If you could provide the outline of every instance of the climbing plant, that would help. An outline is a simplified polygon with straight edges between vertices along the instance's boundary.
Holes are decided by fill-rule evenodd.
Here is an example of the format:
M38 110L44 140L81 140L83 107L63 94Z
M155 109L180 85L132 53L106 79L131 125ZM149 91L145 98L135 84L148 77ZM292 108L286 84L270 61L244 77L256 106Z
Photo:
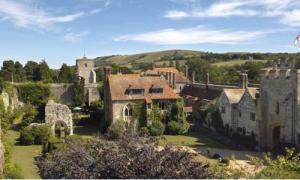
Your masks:
M29 103L35 106L38 106L44 103L46 103L50 95L50 88L48 84L36 83L28 83L24 84L21 84L16 86L18 91L18 96L22 102L27 103Z

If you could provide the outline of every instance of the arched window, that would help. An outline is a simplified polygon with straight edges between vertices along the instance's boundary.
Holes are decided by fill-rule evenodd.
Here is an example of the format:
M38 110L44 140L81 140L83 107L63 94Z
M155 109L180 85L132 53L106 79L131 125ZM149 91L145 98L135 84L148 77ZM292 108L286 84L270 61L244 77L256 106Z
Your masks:
M124 121L130 121L132 117L133 113L132 109L130 105L126 105L124 108L123 113L123 117Z

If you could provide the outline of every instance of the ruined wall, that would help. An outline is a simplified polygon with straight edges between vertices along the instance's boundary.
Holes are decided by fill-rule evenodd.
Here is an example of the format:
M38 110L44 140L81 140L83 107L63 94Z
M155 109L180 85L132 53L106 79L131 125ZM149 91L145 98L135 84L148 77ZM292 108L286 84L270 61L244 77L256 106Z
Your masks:
M52 129L52 130L54 134L56 122L57 123L60 122L64 124L68 131L69 135L73 135L73 128L72 113L70 109L69 109L67 105L64 105L56 103L52 100L49 100L45 108L45 123L50 125Z
M74 98L73 85L71 84L51 84L50 87L50 92L52 97L53 95L55 99L59 102L63 104L70 105L70 106L74 105Z

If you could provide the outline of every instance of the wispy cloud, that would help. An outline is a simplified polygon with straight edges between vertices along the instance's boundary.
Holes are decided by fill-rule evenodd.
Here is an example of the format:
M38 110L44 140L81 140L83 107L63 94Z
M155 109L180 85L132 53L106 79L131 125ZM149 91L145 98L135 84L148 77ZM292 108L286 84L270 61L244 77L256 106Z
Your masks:
M272 32L268 31L236 31L223 29L219 30L208 29L204 27L198 26L198 27L182 29L164 29L157 31L143 33L137 34L132 34L120 36L113 39L116 41L132 41L143 42L162 45L179 45L200 44L209 44L207 43L214 44L232 44L250 41L254 40Z
M44 30L57 23L64 23L73 21L85 15L85 13L83 12L79 12L57 16L52 15L45 11L40 8L34 8L25 3L22 3L22 1L6 0L1 0L0 3L0 17L15 24L16 26L30 28L42 29Z
M85 31L84 32L76 33L71 33L73 32L68 33L64 36L64 40L68 42L76 43L79 42L89 34L89 32Z
M166 18L178 20L179 19L200 17L203 18L221 17L240 16L249 17L253 16L264 17L273 17L277 18L280 22L290 26L300 26L300 20L299 16L300 8L300 0L220 0L213 3L209 6L205 8L200 8L185 10L170 10L165 13L164 16ZM195 4L196 2L192 1L191 3Z

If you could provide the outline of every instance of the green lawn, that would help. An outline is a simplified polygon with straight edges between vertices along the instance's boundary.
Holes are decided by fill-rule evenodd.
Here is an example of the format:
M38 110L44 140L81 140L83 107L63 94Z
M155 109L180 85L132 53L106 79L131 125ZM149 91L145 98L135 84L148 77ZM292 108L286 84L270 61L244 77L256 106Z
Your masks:
M193 133L188 133L190 134L182 135L163 135L157 138L160 145L164 146L168 144L170 145L181 146L187 146L192 148L201 146L213 148L227 148L226 146L220 143L205 136L199 134Z
M37 165L36 167L34 157L38 156L41 153L42 147L41 145L36 145L26 146L15 144L17 143L17 139L19 136L19 132L11 130L9 130L7 136L9 141L13 143L14 145L13 149L12 150L12 162L19 165L21 168L23 177L27 179L36 179L41 178L39 175Z
M214 63L211 65L218 66L230 66L239 65L243 64L247 62L261 62L265 63L268 61L266 60L232 60L230 61L226 61Z
M74 127L74 131L73 133L77 135L79 135L85 138L93 137L94 136L98 134L99 132L99 126L95 125L86 125L82 126L76 126Z

